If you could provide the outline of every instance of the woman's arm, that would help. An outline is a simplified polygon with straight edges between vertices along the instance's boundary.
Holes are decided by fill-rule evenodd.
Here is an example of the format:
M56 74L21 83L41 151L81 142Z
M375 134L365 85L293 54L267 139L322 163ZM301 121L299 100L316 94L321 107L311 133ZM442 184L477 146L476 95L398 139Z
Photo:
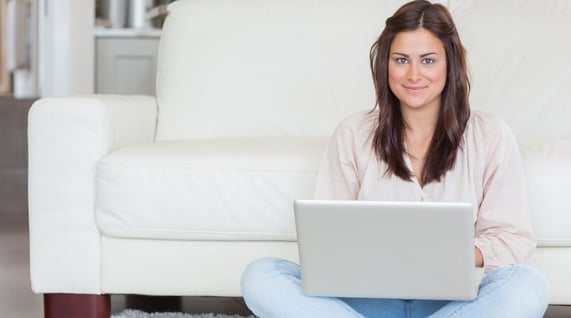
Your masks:
M486 271L505 265L524 262L535 249L535 238L532 231L526 189L523 164L516 140L508 126L502 120L494 120L486 125L489 130L486 136L489 140L483 141L485 147L481 149L487 152L483 178L483 196L479 209L475 227L475 244L480 253Z

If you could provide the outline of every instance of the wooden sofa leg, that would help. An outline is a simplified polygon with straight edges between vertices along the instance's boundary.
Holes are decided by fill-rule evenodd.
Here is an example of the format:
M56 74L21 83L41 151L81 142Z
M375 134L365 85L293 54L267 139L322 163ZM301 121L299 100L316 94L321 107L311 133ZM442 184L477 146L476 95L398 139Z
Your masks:
M73 318L77 317L86 318L110 318L110 295L95 295L73 294L44 294L44 318Z

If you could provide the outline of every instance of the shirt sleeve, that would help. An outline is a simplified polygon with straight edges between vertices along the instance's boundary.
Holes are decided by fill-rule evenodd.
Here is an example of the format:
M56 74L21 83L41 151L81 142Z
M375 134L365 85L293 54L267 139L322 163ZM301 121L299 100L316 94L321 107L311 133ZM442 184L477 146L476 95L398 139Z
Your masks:
M318 173L314 195L314 199L331 200L356 200L359 192L360 186L357 169L355 146L355 133L351 127L342 122L338 127L331 138L323 156Z
M527 198L523 164L516 140L508 126L503 121L499 121L498 129L490 134L487 147L486 164L483 175L483 197L479 208L478 215L475 225L475 244L483 253L485 271L487 272L501 266L523 262L530 256L537 244L533 235Z

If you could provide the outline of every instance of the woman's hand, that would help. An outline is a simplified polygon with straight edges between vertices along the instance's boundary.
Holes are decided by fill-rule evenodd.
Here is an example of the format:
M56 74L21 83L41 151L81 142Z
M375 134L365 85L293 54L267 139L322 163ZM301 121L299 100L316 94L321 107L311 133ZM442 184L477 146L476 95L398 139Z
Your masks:
M479 248L478 247L474 247L475 253L475 266L478 267L483 267L484 265L483 255Z

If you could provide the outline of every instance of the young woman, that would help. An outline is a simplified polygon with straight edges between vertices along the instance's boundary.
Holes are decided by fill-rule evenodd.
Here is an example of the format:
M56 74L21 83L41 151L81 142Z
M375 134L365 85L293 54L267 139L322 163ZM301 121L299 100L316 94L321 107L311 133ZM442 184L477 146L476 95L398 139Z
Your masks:
M540 273L522 263L536 247L527 207L522 163L515 138L502 120L481 112L470 112L468 99L469 89L465 52L450 14L445 7L422 0L408 2L386 21L385 29L371 49L371 65L377 96L377 106L374 111L357 113L344 120L337 129L328 147L318 175L315 198L320 199L355 200L446 201L471 202L475 208L475 266L484 267L486 274L481 284L478 296L474 301L445 301L312 297L303 295L299 266L285 260L269 258L255 261L246 270L242 279L243 296L250 309L261 318L333 317L543 317L549 301L549 287Z

